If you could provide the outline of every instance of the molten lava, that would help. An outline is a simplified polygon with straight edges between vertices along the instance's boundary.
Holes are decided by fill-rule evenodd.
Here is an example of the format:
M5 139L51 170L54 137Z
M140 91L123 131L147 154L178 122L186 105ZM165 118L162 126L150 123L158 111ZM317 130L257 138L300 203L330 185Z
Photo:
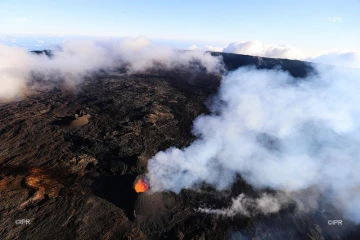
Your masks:
M148 190L148 186L146 182L141 179L140 180L139 179L135 185L135 190L137 193L146 192Z

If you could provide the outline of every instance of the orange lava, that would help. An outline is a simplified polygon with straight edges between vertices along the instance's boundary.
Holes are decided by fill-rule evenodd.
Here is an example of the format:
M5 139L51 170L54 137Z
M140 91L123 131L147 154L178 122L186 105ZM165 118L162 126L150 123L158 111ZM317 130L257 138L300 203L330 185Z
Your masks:
M135 190L137 193L146 192L148 190L148 186L146 182L141 179L135 184Z

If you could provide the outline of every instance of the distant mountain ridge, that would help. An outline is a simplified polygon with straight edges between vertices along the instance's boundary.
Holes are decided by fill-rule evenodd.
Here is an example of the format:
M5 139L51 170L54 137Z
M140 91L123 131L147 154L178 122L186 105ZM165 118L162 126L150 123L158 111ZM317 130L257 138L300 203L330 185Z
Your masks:
M221 56L223 60L226 70L232 71L240 67L252 65L259 69L273 69L279 67L283 70L289 72L293 77L300 78L306 78L309 74L314 73L314 63L303 61L286 59L270 58L254 56L238 54L230 53L219 52L215 52L207 51L213 56ZM53 57L52 50L47 49L43 50L35 50L30 52L38 55L43 54L47 55L49 57Z

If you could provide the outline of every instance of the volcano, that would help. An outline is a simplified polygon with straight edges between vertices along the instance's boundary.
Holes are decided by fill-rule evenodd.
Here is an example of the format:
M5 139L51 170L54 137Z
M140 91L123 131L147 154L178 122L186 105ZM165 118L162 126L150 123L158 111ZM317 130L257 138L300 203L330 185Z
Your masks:
M243 193L255 197L258 193L238 175L236 183L229 190L218 192L211 186L203 184L197 191L189 189L183 190L178 194L172 192L148 193L148 184L139 177L145 174L148 159L158 152L173 146L180 148L189 145L195 138L191 131L194 118L209 111L205 103L217 92L222 76L197 70L177 68L173 69L156 69L131 75L120 72L100 72L88 77L74 89L67 88L60 82L48 88L36 89L35 93L19 101L0 105L0 239L231 239L255 238L260 239L360 239L360 232L356 225L345 221L342 226L329 226L328 219L337 219L338 213L324 202L317 212L299 216L291 206L273 215L252 217L237 216L227 217L208 214L195 210L202 206L224 209L231 204L231 198ZM310 63L283 59L272 59L225 53L211 53L215 56L221 55L228 71L243 66L252 65L260 69L281 68L300 80L315 71ZM31 224L15 224L17 219L29 219ZM52 54L39 51L35 54Z

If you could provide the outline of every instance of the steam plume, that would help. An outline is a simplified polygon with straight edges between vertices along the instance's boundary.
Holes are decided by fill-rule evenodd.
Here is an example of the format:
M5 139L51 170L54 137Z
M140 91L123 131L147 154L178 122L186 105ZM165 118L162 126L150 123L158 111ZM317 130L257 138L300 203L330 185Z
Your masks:
M246 195L242 193L237 197L232 200L231 206L225 209L217 209L203 208L199 208L198 211L212 214L223 215L231 217L240 214L245 216L250 217L257 214L266 214L277 213L281 208L288 200L286 197L280 196L272 196L264 193L261 197L256 199L247 197Z
M230 73L224 77L216 100L211 107L212 114L199 116L194 122L193 133L197 136L197 140L184 149L171 148L157 153L148 163L148 177L153 191L169 191L179 192L185 188L190 188L202 181L213 185L220 190L228 188L233 182L235 174L239 173L249 183L258 189L269 188L289 193L300 193L310 188L315 189L349 218L360 223L360 173L359 149L360 139L359 129L360 119L360 98L358 92L360 88L360 73L358 69L318 68L318 75L314 75L302 80L295 79L285 72L274 70L258 70L246 67ZM297 200L303 196L298 195Z

